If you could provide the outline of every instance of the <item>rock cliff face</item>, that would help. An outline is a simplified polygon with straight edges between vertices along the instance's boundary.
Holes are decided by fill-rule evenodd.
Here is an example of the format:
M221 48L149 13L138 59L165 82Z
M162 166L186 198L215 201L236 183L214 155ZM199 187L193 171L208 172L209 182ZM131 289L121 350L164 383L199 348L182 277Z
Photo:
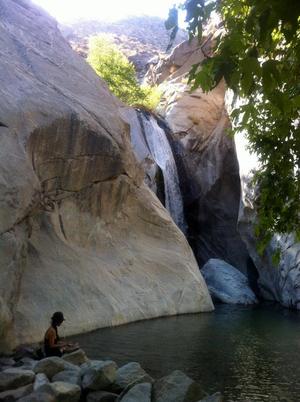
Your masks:
M240 135L236 137L237 153L239 159L242 178L242 195L239 216L238 228L247 247L249 253L257 268L259 275L258 282L258 288L263 299L277 301L286 307L295 308L300 310L300 243L296 241L292 234L286 235L274 235L269 245L262 256L257 253L257 241L253 229L257 218L255 208L255 190L251 184L252 175L251 170L257 168L257 160L255 155L250 155L247 151L247 140ZM278 264L273 264L273 254L279 250L281 254L280 260Z
M148 61L165 52L169 42L169 34L166 30L164 24L164 20L158 17L144 16L135 16L114 22L96 21L82 21L61 27L63 34L73 47L81 56L86 57L88 52L88 40L90 36L106 33L110 35L112 40L134 65L139 79L142 79L147 70L147 65ZM179 29L174 45L176 45L187 39L187 35L185 31Z
M65 334L77 333L103 326L114 325L140 319L185 312L208 311L213 308L211 300L192 253L186 241L156 197L143 183L142 174L130 149L128 125L122 120L118 110L120 104L109 92L106 86L64 40L57 29L55 21L27 0L0 0L0 75L1 79L0 116L0 234L0 350L22 342L41 340L51 314L56 310L63 310L67 318Z
M223 259L251 277L255 271L252 266L246 249L237 230L237 226L241 189L239 170L234 141L226 134L230 126L224 103L225 88L222 83L212 91L206 94L199 89L191 93L190 87L187 83L187 74L194 63L201 63L209 53L213 37L208 37L200 47L196 40L190 44L185 42L177 46L170 56L151 67L146 76L146 81L159 84L163 91L163 97L157 111L163 116L171 129L170 135L177 158L178 165L187 223L189 228L188 237L199 263L200 267L211 258L218 258Z

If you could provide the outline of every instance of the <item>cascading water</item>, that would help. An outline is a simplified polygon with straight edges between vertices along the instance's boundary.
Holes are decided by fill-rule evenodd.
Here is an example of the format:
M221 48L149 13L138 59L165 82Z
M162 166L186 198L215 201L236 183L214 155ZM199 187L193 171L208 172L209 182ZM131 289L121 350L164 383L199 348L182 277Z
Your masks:
M148 147L154 160L161 169L163 173L165 196L165 205L174 221L185 234L187 226L184 218L183 209L183 203L180 189L177 169L171 147L164 131L158 124L153 116L140 112L139 115L140 120Z

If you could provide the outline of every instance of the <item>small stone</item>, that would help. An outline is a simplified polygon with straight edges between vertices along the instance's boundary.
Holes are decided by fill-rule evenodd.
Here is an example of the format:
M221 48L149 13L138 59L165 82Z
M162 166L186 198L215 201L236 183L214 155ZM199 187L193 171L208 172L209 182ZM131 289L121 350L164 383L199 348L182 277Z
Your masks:
M24 370L17 368L10 368L5 370L0 373L0 391L3 391L13 389L27 385L33 382L35 377L35 373L32 371L28 370Z
M65 363L61 358L57 357L48 357L37 362L35 366L34 367L34 372L37 373L43 373L50 379L56 374L61 371L63 371L65 367L64 363Z
M81 386L81 378L80 371L69 370L65 370L58 373L54 376L53 375L52 381L59 381L77 385Z
M132 387L125 395L121 400L123 402L151 402L151 396L152 384L150 383L141 383Z
M44 373L38 373L35 378L34 384L33 386L33 390L36 391L43 385L49 383L49 379L47 377Z
M117 374L116 379L112 387L113 391L117 392L121 391L126 388L129 384L136 382L139 378L143 378L143 382L153 382L153 380L137 362L131 362L121 367L117 370Z
M117 400L118 396L117 394L104 391L95 391L97 392L92 392L88 394L86 401L89 402L114 402Z
M66 383L67 382L56 381L56 382L45 384L39 388L39 391L54 396L57 401L62 402L78 402L80 399L81 393L81 389L78 385Z
M85 389L89 389L97 391L98 390L104 390L108 388L114 382L116 378L117 366L115 362L111 361L104 361L102 362L96 362L91 365L85 372L82 382L82 387Z
M6 402L18 400L24 396L25 396L31 393L33 389L33 388L32 384L29 384L22 387L20 387L16 389L0 392L0 401Z
M88 360L88 359L85 353L82 349L80 349L71 353L65 354L63 357L64 360L73 364L79 366L87 362Z

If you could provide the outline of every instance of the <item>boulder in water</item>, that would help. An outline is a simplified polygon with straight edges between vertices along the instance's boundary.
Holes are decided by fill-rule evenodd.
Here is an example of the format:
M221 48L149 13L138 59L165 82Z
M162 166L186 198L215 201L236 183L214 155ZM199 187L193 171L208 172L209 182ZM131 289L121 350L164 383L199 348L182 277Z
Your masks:
M170 374L156 381L153 386L153 402L195 402L200 400L203 396L203 392L199 384L194 381L183 373L182 371L176 370Z
M220 259L211 259L202 267L201 272L205 279L212 297L224 303L235 304L252 304L257 303L257 298L249 286L247 277L241 272L231 265Z
M143 378L143 382L152 382L153 380L137 362L130 362L121 367L117 370L116 376L116 380L114 381L113 388L116 392L118 392L124 389L130 385L130 384L135 382L140 379Z
M111 361L105 361L101 362L97 362L91 365L85 372L82 379L82 385L83 389L88 389L97 391L98 390L104 390L113 384L116 378L117 366L115 362Z

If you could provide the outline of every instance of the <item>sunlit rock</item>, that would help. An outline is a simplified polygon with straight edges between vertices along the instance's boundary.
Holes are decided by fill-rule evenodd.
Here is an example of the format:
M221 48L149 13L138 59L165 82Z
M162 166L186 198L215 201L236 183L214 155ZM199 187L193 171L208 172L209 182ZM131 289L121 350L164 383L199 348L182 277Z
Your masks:
M187 241L156 197L143 183L143 174L131 150L128 126L118 111L121 105L86 63L70 47L58 31L55 21L29 1L1 0L0 57L1 96L0 101L0 150L1 191L0 204L0 349L5 350L17 344L41 340L54 310L62 310L68 319L64 325L64 334L68 335L142 319L188 312L211 311L213 307L208 291Z

